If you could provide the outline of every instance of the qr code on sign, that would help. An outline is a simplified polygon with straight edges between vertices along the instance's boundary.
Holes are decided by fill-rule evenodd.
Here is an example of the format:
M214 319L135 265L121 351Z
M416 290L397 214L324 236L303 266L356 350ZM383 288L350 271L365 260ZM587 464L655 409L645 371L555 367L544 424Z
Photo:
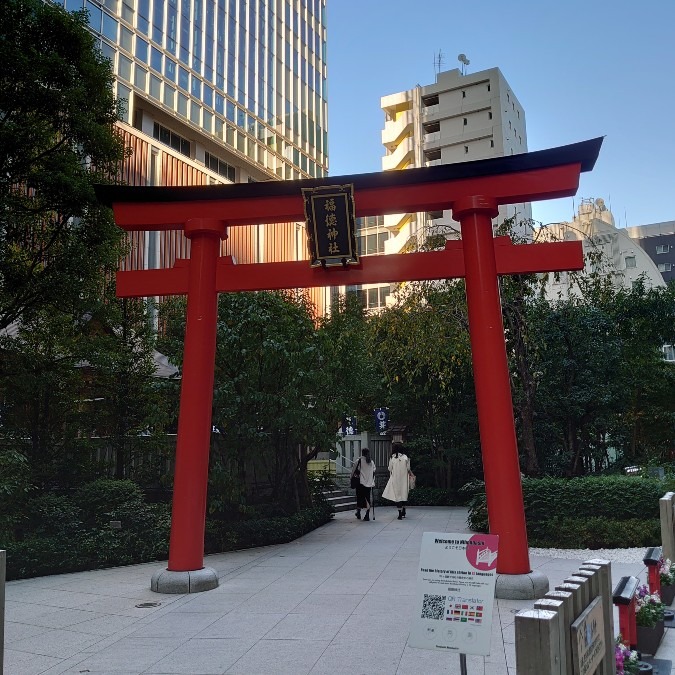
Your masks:
M443 620L446 596L425 594L424 595L421 619L430 619Z

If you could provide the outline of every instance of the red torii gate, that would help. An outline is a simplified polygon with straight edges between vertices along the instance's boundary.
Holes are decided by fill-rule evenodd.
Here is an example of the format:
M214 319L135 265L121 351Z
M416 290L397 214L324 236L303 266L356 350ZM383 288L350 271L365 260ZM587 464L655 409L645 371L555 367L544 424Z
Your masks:
M593 169L603 138L548 150L472 162L406 170L320 179L193 187L149 187L97 186L98 197L113 208L116 224L127 231L182 229L191 242L191 259L177 261L172 269L117 272L117 296L124 297L187 294L187 314L175 470L168 571L153 576L152 589L164 592L187 592L217 587L216 573L203 566L204 536L216 339L217 296L220 292L349 285L465 277L469 324L490 530L501 537L497 571L508 576L531 574L497 275L583 269L581 242L569 242L514 246L507 237L493 238L492 223L500 205L576 195L580 173ZM448 241L444 250L361 258L358 265L328 268L311 267L307 261L235 265L230 257L220 257L221 242L230 226L305 220L301 188L353 184L356 216L450 209L461 227L462 241ZM536 596L547 591L547 587L532 591Z

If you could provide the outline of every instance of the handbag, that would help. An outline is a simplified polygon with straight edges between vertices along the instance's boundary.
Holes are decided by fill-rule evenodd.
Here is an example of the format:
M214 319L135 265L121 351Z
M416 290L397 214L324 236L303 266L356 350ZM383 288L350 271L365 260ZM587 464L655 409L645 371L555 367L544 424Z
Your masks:
M409 474L408 479L408 484L409 490L411 490L415 489L416 483L416 476L413 474Z
M361 461L360 458L354 470L351 475L350 483L350 487L356 489L360 484L360 463Z

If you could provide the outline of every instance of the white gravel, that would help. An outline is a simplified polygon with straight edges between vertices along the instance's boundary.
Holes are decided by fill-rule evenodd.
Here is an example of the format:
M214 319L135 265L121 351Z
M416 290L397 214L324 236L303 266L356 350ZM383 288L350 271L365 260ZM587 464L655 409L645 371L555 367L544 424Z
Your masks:
M573 549L541 548L530 548L530 554L534 556L539 556L566 559L576 559L589 560L595 558L599 558L609 560L618 563L642 563L647 548L643 547L641 548L611 549Z

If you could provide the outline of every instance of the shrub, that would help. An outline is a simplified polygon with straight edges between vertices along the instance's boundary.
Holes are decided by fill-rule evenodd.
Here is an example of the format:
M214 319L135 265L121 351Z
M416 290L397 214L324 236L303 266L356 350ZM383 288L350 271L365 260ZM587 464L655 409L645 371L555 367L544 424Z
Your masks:
M412 506L445 506L452 505L455 501L450 491L442 488L422 487L417 487L409 491L408 504Z
M541 547L578 548L587 548L591 549L610 548L647 547L657 545L660 540L660 521L656 519L636 519L620 520L593 517L589 518L556 518L540 523L528 524L528 539L531 546Z
M143 493L137 484L130 480L99 479L86 484L79 488L75 493L73 497L74 502L79 506L85 519L85 524L94 525L107 525L110 520L120 519L112 517L116 511L129 513L143 505Z
M523 479L523 495L530 545L570 548L620 548L655 545L660 541L659 516L659 499L669 487L662 480L627 476L603 476L571 479ZM468 525L474 531L487 532L489 527L485 493L475 492L469 504Z
M283 543L294 540L312 530L327 522L332 518L333 510L329 507L319 506L303 510L291 516L263 519L226 524L215 521L207 521L206 536L206 545L207 551L213 553Z
M64 537L75 537L80 533L83 526L80 508L68 497L49 493L45 493L34 498L28 503L27 512L27 528L30 537L43 537L47 538L55 536Z
M92 561L80 545L80 540L61 537L36 537L9 544L7 548L6 570L7 580L18 579L29 577L79 571L92 568Z

